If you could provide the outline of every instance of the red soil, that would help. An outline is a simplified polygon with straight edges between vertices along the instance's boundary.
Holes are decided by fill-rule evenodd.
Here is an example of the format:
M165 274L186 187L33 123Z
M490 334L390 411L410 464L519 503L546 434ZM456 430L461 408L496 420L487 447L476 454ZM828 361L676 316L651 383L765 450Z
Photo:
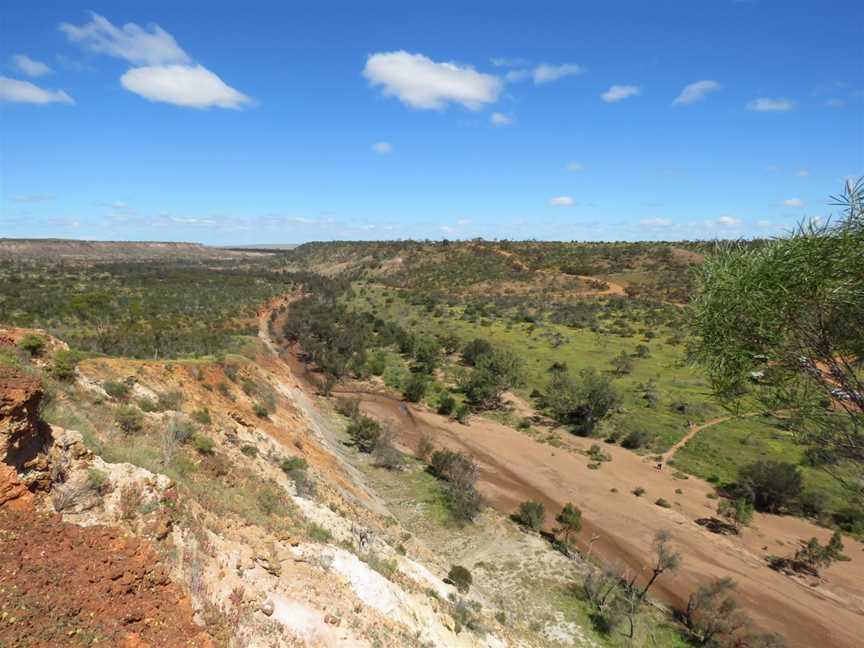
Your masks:
M193 623L190 603L179 587L171 582L153 550L144 542L127 536L119 529L99 526L84 528L62 522L60 516L4 509L0 513L0 645L9 647L48 648L71 646L117 646L129 648L212 648L213 644L205 633Z

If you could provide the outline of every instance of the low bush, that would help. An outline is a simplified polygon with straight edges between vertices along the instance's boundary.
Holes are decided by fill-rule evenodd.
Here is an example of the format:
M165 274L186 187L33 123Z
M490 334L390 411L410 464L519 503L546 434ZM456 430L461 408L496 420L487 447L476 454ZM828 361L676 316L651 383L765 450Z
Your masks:
M44 349L45 345L45 342L43 338L34 334L27 334L19 341L18 346L30 355L34 357L40 355Z
M458 565L452 565L448 573L448 579L450 580L460 593L465 594L469 591L473 581L472 573L465 567Z
M144 426L144 418L142 412L134 406L119 406L115 412L114 420L120 430L127 434L134 434L142 431Z
M542 528L545 515L544 504L534 501L525 501L520 504L516 517L519 523L533 530L538 531Z
M124 400L129 396L130 390L126 384L122 382L108 380L102 383L102 387L108 396L116 400Z

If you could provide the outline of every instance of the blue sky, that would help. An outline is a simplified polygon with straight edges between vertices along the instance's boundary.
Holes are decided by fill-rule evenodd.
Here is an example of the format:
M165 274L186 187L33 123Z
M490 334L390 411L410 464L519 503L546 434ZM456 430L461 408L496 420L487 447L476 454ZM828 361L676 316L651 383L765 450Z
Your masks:
M0 29L0 236L199 241L214 244L301 242L305 240L468 237L603 240L677 239L773 235L803 219L829 216L828 195L839 191L845 178L864 174L864 2L690 1L356 3L92 2L82 7L63 1L4 4Z

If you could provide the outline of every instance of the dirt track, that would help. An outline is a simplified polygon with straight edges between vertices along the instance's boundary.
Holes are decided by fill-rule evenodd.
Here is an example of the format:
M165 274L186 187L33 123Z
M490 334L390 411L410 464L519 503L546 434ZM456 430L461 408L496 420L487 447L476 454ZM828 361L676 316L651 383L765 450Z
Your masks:
M422 434L429 431L438 446L464 451L475 459L482 469L478 488L491 505L505 513L512 513L522 501L531 499L545 503L548 523L567 501L575 502L583 511L584 526L580 540L584 546L595 533L599 538L592 549L597 556L643 574L650 556L652 538L659 529L668 529L685 560L680 573L660 580L654 593L676 607L682 607L689 593L712 577L732 576L738 584L738 599L762 628L783 634L794 647L854 648L861 645L864 626L864 546L846 538L846 554L853 560L825 569L823 582L812 583L791 579L767 568L764 557L770 554L787 555L795 551L799 541L815 536L825 543L831 533L797 518L755 514L753 523L739 538L712 534L693 521L713 514L717 502L706 497L715 490L708 484L693 477L682 481L673 477L671 469L660 471L634 453L613 445L604 448L613 458L598 470L587 469L590 460L578 451L587 449L595 440L566 436L566 448L554 448L516 430L476 416L468 425L459 424L419 406L402 402L397 397L361 390L350 394L358 398L365 413L391 424L404 448L413 450ZM301 383L305 383L305 366L292 353L281 354ZM661 496L673 504L672 509L659 508L654 502ZM635 497L631 491L639 485L647 490L645 496Z

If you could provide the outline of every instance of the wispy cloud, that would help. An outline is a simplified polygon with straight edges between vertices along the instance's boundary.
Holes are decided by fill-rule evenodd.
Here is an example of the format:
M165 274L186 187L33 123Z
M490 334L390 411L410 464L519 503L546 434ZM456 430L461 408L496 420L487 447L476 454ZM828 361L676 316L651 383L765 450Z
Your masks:
M41 77L52 73L52 69L45 63L32 59L26 55L22 54L17 54L12 57L12 66L18 71L30 77Z
M493 57L490 60L492 64L496 67L510 68L515 67L524 67L528 65L528 61L522 58L506 58L502 57L498 58Z
M565 166L565 170L571 172L580 172L584 170L583 164L576 162L570 162Z
M846 104L845 100L837 98L830 98L825 101L824 104L826 107L833 108L843 108Z
M15 203L36 203L49 202L55 200L56 196L52 194L29 194L25 195L14 195L8 199Z
M787 207L798 208L803 207L804 203L800 198L791 198L783 200L783 205Z
M76 102L65 92L61 90L48 90L29 82L0 76L0 102L39 104L61 103L71 105Z
M720 226L730 228L739 227L742 223L742 219L729 215L722 215L716 219L715 223Z
M573 198L569 196L558 196L550 199L548 203L552 206L572 206L575 204Z
M490 122L492 125L497 127L510 125L514 123L514 118L511 116L503 113L497 112L493 112L490 117Z
M717 91L721 88L720 84L716 81L712 80L702 80L687 85L675 99L672 105L689 105L703 100L707 94Z
M641 220L640 224L646 227L667 227L672 225L672 221L668 218L656 217L657 218L645 219Z
M796 171L796 175L799 177L806 177L810 176L810 170L806 168L802 168Z
M124 59L133 64L158 65L173 63L189 63L191 59L172 36L156 24L143 28L134 23L128 23L121 28L116 27L103 16L91 12L91 21L79 27L68 23L62 23L59 28L72 42L79 43L91 51Z
M123 59L139 67L134 67L122 75L120 82L124 88L150 101L167 103L183 107L200 109L214 107L237 109L254 104L252 99L224 82L220 77L200 64L194 64L191 58L180 46L171 34L155 24L143 28L134 23L128 23L120 29L100 15L91 12L91 21L81 26L64 23L59 28L70 40L92 51Z
M374 152L381 155L385 155L390 154L393 150L392 146L389 142L381 141L373 144L371 148Z
M410 107L421 109L443 109L450 103L458 103L472 110L478 110L482 105L496 102L503 87L503 81L496 76L479 72L472 67L449 62L436 62L421 54L414 54L404 51L373 53L368 58L362 74L373 87L381 87L384 96L393 96Z
M639 86L631 85L612 85L608 90L601 94L601 97L604 102L611 103L617 102L631 97L641 95L641 89Z
M749 102L746 106L747 110L758 112L788 112L794 109L795 105L794 101L786 99L758 98Z
M535 84L541 84L556 81L562 78L581 75L584 71L582 67L576 64L568 64L552 65L543 63L537 66L530 73Z

